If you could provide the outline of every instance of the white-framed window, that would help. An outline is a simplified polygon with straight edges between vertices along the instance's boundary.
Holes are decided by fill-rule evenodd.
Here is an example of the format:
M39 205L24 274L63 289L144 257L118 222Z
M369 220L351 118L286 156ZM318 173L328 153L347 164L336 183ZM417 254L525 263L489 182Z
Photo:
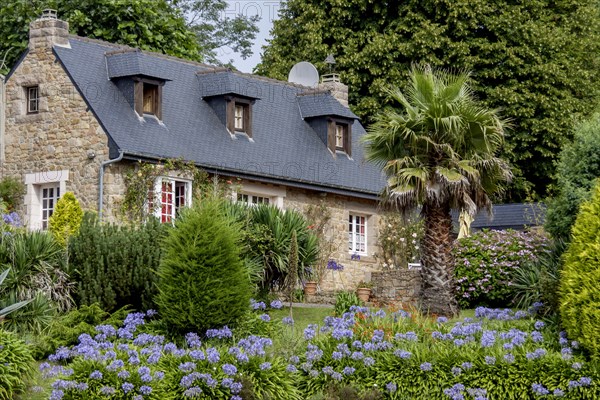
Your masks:
M32 86L26 88L27 114L34 114L39 112L39 86Z
M69 179L69 170L61 170L59 171L45 171L27 174L25 176L25 183L27 189L24 202L26 207L25 221L29 229L34 230L48 230L49 220L61 195L66 192L66 183Z
M237 196L237 202L243 203L247 205L254 206L261 204L269 204L271 203L271 199L269 197L251 194L242 193L238 193Z
M244 120L245 108L248 106L237 103L235 104L234 121L234 127L236 131L239 131L243 132L246 130L244 124Z
M349 213L348 236L348 249L350 253L367 254L367 217L364 215Z
M347 131L347 125L341 124L336 124L335 127L335 140L336 150L346 151L345 150L345 146Z
M286 196L286 189L282 187L254 182L242 181L238 189L231 192L231 200L235 202L240 202L251 206L255 206L259 204L268 204L273 205L281 209L284 209L284 200Z
M192 185L191 181L177 178L165 177L159 177L155 183L154 192L149 194L148 203L149 212L157 217L163 223L169 223L173 221L183 208L191 205L192 195Z
M40 185L41 197L41 211L42 215L41 224L41 230L47 230L49 226L49 220L53 213L57 202L61 195L60 191L60 187L58 183L48 184Z

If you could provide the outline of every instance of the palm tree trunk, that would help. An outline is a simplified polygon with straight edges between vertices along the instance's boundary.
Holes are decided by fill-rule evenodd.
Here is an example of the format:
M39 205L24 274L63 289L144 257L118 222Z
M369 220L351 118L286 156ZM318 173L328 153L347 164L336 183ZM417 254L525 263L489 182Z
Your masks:
M457 316L459 311L458 305L455 295L455 287L453 275L453 267L451 251L451 233L452 225L449 204L424 204L422 212L424 217L425 227L424 237L422 243L422 267L421 271L422 279L421 305L423 312L452 317Z

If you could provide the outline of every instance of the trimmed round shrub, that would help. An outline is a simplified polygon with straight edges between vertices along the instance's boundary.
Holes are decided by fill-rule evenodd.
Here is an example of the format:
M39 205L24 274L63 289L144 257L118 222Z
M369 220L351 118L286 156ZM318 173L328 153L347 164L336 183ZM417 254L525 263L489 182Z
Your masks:
M510 306L515 292L513 285L516 273L519 268L527 268L534 264L539 254L549 246L549 239L540 232L530 231L525 232L510 230L502 231L486 230L458 240L453 250L455 269L456 295L461 308L470 308L481 305L492 306Z
M227 217L224 211L223 202L218 200L205 200L198 206L185 210L165 238L163 246L163 256L158 270L159 280L159 291L157 302L161 315L175 331L201 331L226 325L233 325L248 309L251 293L250 281L240 254L240 226Z
M572 240L564 256L564 266L562 271L559 290L560 296L560 313L563 325L569 336L577 341L595 357L600 356L600 208L600 181L596 186L591 200L582 204L578 215L572 230Z
M33 364L34 360L28 347L15 333L0 330L0 400L9 399L13 399L15 395L24 391L26 387L26 380L32 376L34 369Z

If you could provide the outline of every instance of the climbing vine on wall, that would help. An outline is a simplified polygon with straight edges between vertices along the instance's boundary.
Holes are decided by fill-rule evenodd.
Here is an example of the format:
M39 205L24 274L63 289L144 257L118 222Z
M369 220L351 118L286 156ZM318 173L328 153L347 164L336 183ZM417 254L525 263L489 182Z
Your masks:
M159 193L156 193L156 182L161 177L168 177L188 179L192 181L192 198L196 198L200 196L211 188L213 184L207 173L190 162L186 162L180 159L169 159L154 163L145 163L140 161L130 171L125 174L125 182L126 188L125 195L120 207L122 216L127 220L133 223L144 221L148 216L153 214L161 206Z

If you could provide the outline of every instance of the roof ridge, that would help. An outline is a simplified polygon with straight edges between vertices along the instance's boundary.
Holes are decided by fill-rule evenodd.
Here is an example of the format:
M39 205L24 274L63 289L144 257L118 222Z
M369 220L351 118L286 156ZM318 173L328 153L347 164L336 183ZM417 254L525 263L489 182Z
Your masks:
M157 52L145 50L127 45L117 44L98 39L89 38L71 34L69 37L81 41L103 45L120 49L114 51L108 52L116 54L137 51L143 54L192 65L194 65L215 71L226 67L212 65L192 60L185 59ZM280 84L280 85L304 89L313 89L313 88L303 85L295 83L244 72L232 69L231 72L238 75L262 81Z
M321 88L323 89L317 88L310 88L309 86L309 91L301 92L297 93L296 96L305 96L316 95L331 94L331 89Z

